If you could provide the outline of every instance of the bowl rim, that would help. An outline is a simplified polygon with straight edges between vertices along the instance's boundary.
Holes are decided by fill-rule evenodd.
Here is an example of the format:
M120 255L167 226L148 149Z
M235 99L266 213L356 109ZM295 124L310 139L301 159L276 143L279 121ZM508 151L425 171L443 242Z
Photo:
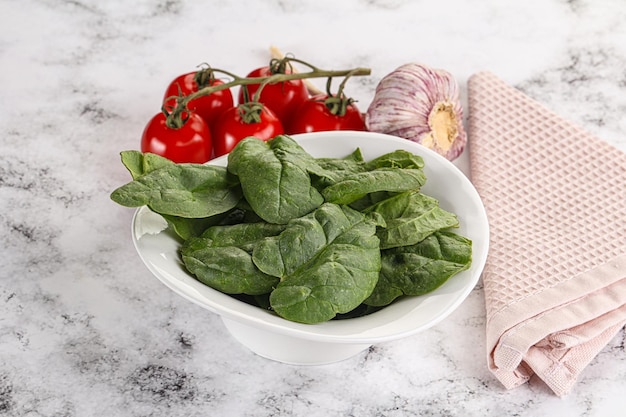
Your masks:
M402 148L423 156L426 161L426 169L433 168L433 164L448 171L473 203L473 220L480 223L478 229L483 231L477 238L473 236L472 263L469 269L459 273L466 281L440 312L433 318L418 325L412 324L423 303L433 303L440 290L450 284L450 279L441 287L426 295L401 299L375 313L362 317L330 321L317 324L306 324L289 321L275 314L239 300L203 284L194 278L180 265L181 272L165 270L146 256L140 239L145 236L162 237L170 247L180 241L167 230L161 230L157 233L147 232L144 222L162 222L161 227L165 228L163 219L144 206L136 210L131 223L132 240L141 260L157 279L177 294L190 301L221 316L252 326L286 335L312 340L339 343L373 343L398 339L415 334L439 323L455 310L467 297L477 284L485 264L489 247L489 228L486 212L479 195L467 176L453 163L437 153L415 142L385 134L370 132L344 131L333 131L290 135L306 149L309 142L334 140L346 142L359 141L363 147L382 141L389 145L389 151ZM226 165L228 154L208 161L208 164Z

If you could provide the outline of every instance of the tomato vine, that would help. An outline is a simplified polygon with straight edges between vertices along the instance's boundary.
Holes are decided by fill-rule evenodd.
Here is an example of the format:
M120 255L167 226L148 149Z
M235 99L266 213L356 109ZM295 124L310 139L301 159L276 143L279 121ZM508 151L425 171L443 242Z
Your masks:
M178 97L174 108L169 111L167 115L167 122L168 126L175 128L183 123L185 115L188 110L188 103L200 97L206 96L218 91L255 84L259 84L259 88L256 92L253 101L258 100L261 91L266 85L280 83L295 80L301 80L315 78L328 78L327 86L331 84L332 78L345 77L340 86L341 92L348 78L354 76L365 76L370 75L371 71L369 68L364 68L360 67L346 70L330 70L322 69L307 62L290 56L287 56L280 60L273 58L270 64L277 70L293 63L302 64L310 69L304 72L276 73L269 76L261 77L241 77L231 72L222 69L209 67L202 70L205 77L210 73L214 77L216 73L223 74L233 79L218 85L210 85L200 88L195 92L183 97ZM341 114L341 109L342 103L337 111ZM331 100L331 102L336 102L336 100Z

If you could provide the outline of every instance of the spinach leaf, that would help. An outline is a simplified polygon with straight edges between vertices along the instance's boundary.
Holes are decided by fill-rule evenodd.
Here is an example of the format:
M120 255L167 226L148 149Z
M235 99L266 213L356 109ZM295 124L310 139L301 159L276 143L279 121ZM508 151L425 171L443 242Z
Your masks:
M184 240L194 237L198 237L210 227L220 225L229 225L241 223L249 223L256 222L260 220L246 210L242 209L239 206L227 212L208 217L200 218L188 218L161 214L176 234Z
M316 158L317 163L324 169L334 171L339 171L358 172L364 170L363 165L365 161L360 148L356 148L352 153L342 158L332 158L328 157Z
M401 185L389 183L395 181L402 181L403 177L400 173L396 179L391 178L385 173L376 172L369 174L364 173L379 170L385 171L399 169L415 170L420 171L424 166L423 159L419 156L403 150L396 150L380 156L368 162L364 160L359 148L354 152L343 159L323 158L316 159L323 168L332 172L336 182L316 183L328 187L339 182L343 183L327 190L321 189L326 200L341 204L348 204L357 210L361 210L383 199L395 194L399 191L405 191L411 189L418 189L425 183L426 179L423 173L417 173L417 182L414 174L410 179L410 184ZM337 194L342 195L345 190L359 184L359 188L354 188L353 193L345 198L337 198Z
M356 209L356 210L365 212L369 207L374 205L384 200L399 194L395 192L383 191L376 192L370 193L359 199L349 204L350 207Z
M471 264L472 252L471 240L453 233L445 231L440 231L434 233L419 243L411 246L404 246L381 251L382 263L379 279L374 290L364 303L371 306L384 306L389 304L395 299L403 295L414 296L426 294L436 289L457 273L468 268Z
M229 174L226 168L211 165L191 164L167 164L139 176L131 182L124 185L113 191L111 198L118 204L129 207L139 207L145 205L159 214L190 218L196 218L209 217L226 212L235 207L241 198L241 191L236 177Z
M228 170L239 177L244 196L252 208L261 218L270 223L285 224L290 220L305 215L318 207L324 202L321 194L312 186L310 173L314 172L318 177L324 177L330 174L317 164L314 158L306 152L294 140L287 136L278 136L271 140L266 142L253 137L242 140L228 156Z
M161 214L168 224L178 236L184 240L194 237L200 236L208 227L220 224L223 218L224 214L219 214L214 216L201 218L187 218L175 216Z
M290 232L291 223L284 232L276 238L270 238L256 248L253 257L260 269L281 275L281 281L270 295L270 304L278 315L289 320L305 323L316 323L329 320L339 313L347 313L361 304L365 298L369 296L377 282L380 268L380 250L375 232L380 219L375 217L370 217L348 207L326 203L309 216L311 221L320 224L309 234L300 222L294 225L298 232ZM290 246L298 242L300 246ZM281 251L289 246L289 251Z
M344 158L317 158L316 162L324 171L326 173L330 172L331 176L327 174L319 177L315 175L312 176L313 180L313 185L320 191L329 186L352 174L366 171L362 154L358 147L356 150Z
M396 150L389 153L385 154L373 159L365 164L365 170L371 170L383 168L392 168L415 169L422 169L424 166L423 158L417 155L404 150Z
M370 306L365 304L361 304L354 309L346 313L338 314L334 317L334 320L340 320L353 318L362 317L376 312L382 309L384 306L378 307L380 306Z
M383 191L400 192L412 190L419 190L422 185L427 181L424 172L420 169L411 168L403 169L382 167L378 169L349 175L336 183L325 188L322 193L326 201L339 204L349 204L371 193Z
M239 294L258 295L268 293L275 287L279 279L261 272L253 263L251 254L255 245L260 241L269 236L274 236L283 230L285 226L262 223L246 223L227 226L215 226L208 229L200 237L187 239L181 248L181 257L186 268L191 273L201 282L213 288L228 294Z
M270 224L265 222L258 222L254 223L242 223L231 225L215 226L208 229L202 234L202 238L211 240L213 246L227 247L232 246L236 246L252 254L254 247L266 238L278 235L285 229L285 225Z
M416 191L401 193L379 202L365 210L365 212L378 212L385 220L386 226L379 229L377 234L381 241L381 250L399 246L412 245L421 241L429 235L436 231L452 227L458 227L459 223L456 215L441 208L437 200Z
M253 260L259 269L268 274L282 279L308 260L328 243L322 226L315 218L313 213L300 218L294 219L289 222L286 229L278 236L266 239L254 248Z
M254 262L263 272L283 279L312 258L326 246L333 243L336 238L354 228L356 224L366 221L365 217L360 213L347 207L343 207L333 204L327 203L307 215L290 221L285 229L280 235L266 239L256 246L253 255ZM377 224L383 220L379 217L370 219Z
M130 173L133 179L136 179L148 173L160 168L174 164L171 160L156 154L150 153L144 153L134 150L129 151L124 151L120 153L122 163Z
M210 217L194 218L188 218L160 213L177 235L184 240L189 238L198 236L208 228L208 227L222 223L231 216L232 210L228 213L221 213ZM121 160L130 173L133 179L135 180L151 172L175 164L171 160L152 153L143 153L139 151L132 150L121 152Z

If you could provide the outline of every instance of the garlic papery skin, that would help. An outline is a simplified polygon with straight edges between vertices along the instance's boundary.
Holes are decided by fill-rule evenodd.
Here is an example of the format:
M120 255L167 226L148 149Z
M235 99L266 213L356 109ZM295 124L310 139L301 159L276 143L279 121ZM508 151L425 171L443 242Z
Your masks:
M463 124L463 111L459 96L459 87L452 74L444 70L434 69L418 63L410 63L401 66L381 79L376 89L374 97L366 113L366 126L369 131L394 135L422 144L450 160L456 159L465 148L467 138Z

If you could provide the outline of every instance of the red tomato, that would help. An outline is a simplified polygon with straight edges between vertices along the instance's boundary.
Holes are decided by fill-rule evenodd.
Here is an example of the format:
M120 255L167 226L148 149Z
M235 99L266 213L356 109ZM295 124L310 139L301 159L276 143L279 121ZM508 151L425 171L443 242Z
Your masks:
M284 124L287 122L297 107L309 97L307 88L302 80L292 80L280 83L272 84L266 84L261 91L258 101L264 104L272 110ZM246 86L241 86L238 97L238 104L245 103L244 88L248 90L248 101L252 101L259 87L259 84L251 84ZM265 77L273 75L269 66L254 69L246 78Z
M263 105L260 111L260 121L247 123L242 115L240 107L233 107L224 112L214 125L212 131L214 153L216 157L229 153L235 147L238 142L247 137L252 136L256 137L262 140L269 140L276 136L285 133L281 122L273 111Z
M153 117L146 126L143 133L141 143L141 152L147 152L154 153L167 158L177 163L202 163L206 162L210 159L212 148L211 135L207 123L198 115L194 113L189 113L188 118L181 127L177 129L167 126L165 114L161 112Z
M230 89L226 89L214 92L206 96L202 96L195 99L188 103L188 109L198 114L205 119L210 126L220 114L227 109L233 106L234 102ZM172 81L165 92L164 99L174 96L179 96L179 86L180 88L180 93L184 96L191 94L206 86L215 86L224 84L224 82L218 79L207 80L206 85L199 85L196 81L196 76L205 70L184 74L179 76ZM176 100L168 100L165 104L172 107L176 105Z
M347 104L346 113L342 116L333 114L323 101L329 97L326 95L318 95L311 98L298 107L296 112L286 127L286 133L291 134L304 133L321 131L344 130L349 130L362 131L366 130L364 120L359 110L354 103Z

